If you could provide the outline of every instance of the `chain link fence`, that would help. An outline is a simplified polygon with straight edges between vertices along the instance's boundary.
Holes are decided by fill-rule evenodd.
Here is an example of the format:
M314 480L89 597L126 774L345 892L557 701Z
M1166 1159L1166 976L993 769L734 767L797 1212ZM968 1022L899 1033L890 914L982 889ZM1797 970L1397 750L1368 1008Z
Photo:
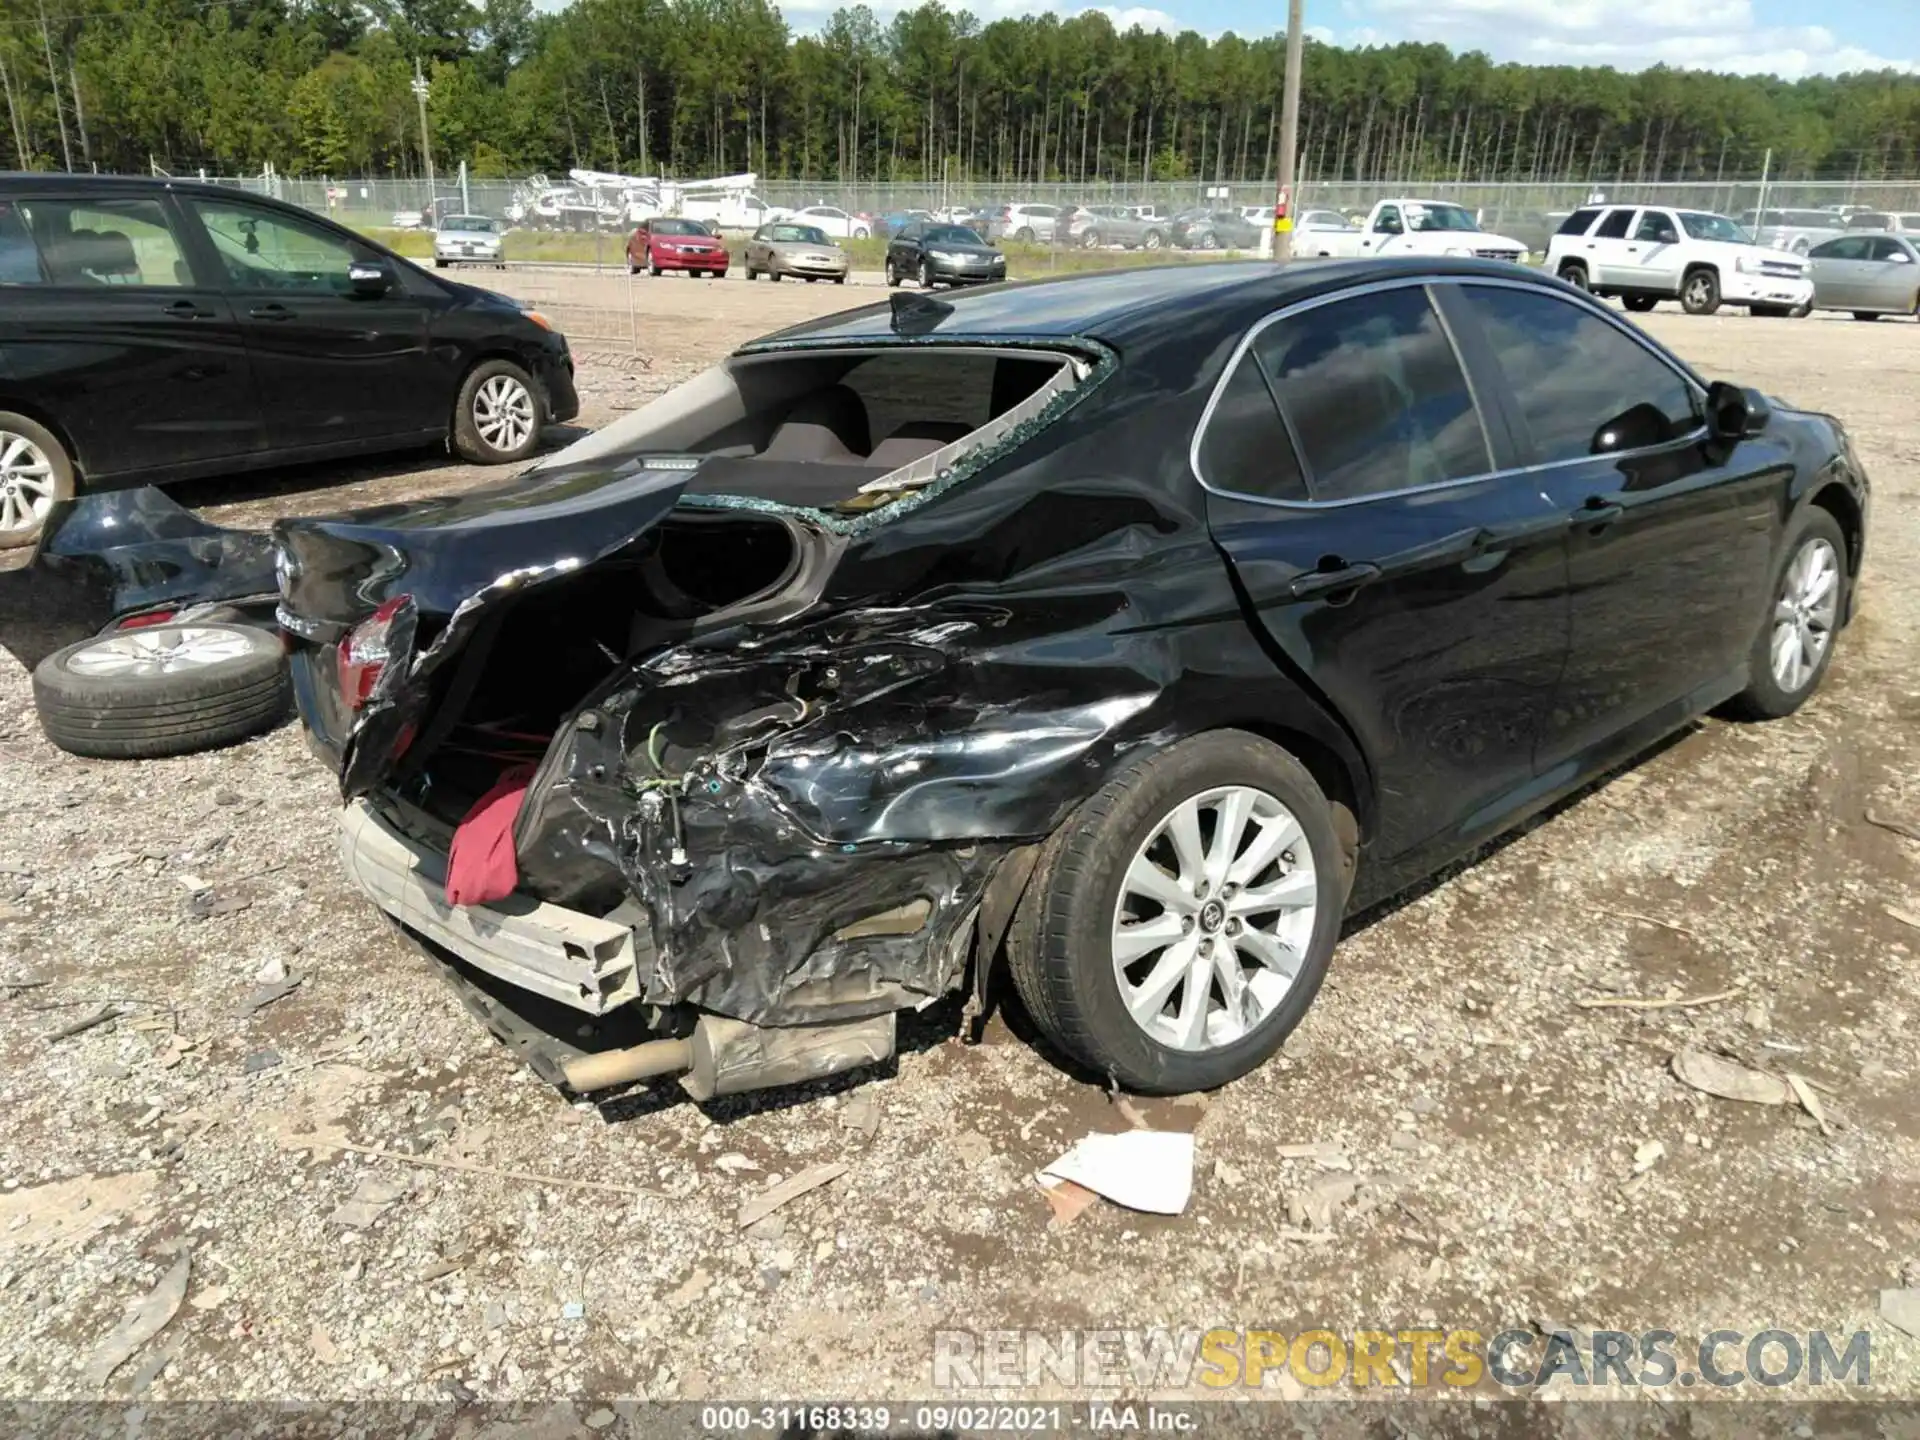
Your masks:
M1568 212L1598 195L1617 203L1662 204L1734 215L1755 209L1855 207L1894 212L1920 212L1920 179L1876 182L1770 182L1747 177L1737 181L1631 184L1394 181L1303 183L1296 187L1294 214L1318 208L1354 214L1395 195L1454 201L1478 213L1482 224L1543 250L1547 235ZM439 211L481 214L524 228L625 231L629 219L617 192L572 185L563 176L504 179L444 177L430 190L425 181L382 178L329 180L275 176L202 178L278 197L359 227L412 226L431 199ZM1183 182L1010 185L1003 182L850 184L831 181L766 180L754 192L773 209L826 204L873 218L912 209L987 208L1012 203L1153 205L1166 214L1198 208L1271 207L1275 189L1269 181L1219 184ZM543 191L572 190L574 202L547 216L536 212L534 203Z

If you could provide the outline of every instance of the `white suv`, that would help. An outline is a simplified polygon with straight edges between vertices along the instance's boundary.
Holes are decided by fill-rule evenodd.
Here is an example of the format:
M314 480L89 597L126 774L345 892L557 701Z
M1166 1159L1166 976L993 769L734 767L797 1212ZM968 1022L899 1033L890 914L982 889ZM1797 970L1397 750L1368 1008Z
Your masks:
M1709 315L1724 304L1745 306L1755 315L1804 315L1812 307L1813 287L1804 258L1756 245L1739 224L1721 215L1683 209L1615 205L1584 207L1572 213L1549 242L1547 267L1563 280L1602 295L1619 296L1629 311L1650 311L1661 299L1677 299L1688 313Z

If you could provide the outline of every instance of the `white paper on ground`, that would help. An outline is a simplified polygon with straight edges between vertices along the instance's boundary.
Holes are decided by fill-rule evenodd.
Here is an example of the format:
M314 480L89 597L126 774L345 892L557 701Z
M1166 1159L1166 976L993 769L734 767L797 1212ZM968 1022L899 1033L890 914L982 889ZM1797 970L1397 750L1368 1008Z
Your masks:
M1039 1173L1043 1176L1072 1181L1126 1208L1152 1213L1175 1214L1183 1213L1191 1196L1194 1160L1193 1136L1187 1133L1132 1130L1121 1134L1091 1134Z

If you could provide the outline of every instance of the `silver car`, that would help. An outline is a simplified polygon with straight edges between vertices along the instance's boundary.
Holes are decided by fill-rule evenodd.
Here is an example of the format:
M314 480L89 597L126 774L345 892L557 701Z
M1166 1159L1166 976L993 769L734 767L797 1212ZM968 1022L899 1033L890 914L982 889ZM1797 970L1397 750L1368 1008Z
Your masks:
M745 277L751 281L763 272L776 282L789 275L812 281L826 279L844 285L849 269L849 257L816 225L790 222L771 222L760 227L747 243L744 256Z
M1808 255L1816 308L1852 312L1858 319L1871 320L1883 314L1920 314L1920 254L1912 237L1890 233L1845 235L1814 247Z

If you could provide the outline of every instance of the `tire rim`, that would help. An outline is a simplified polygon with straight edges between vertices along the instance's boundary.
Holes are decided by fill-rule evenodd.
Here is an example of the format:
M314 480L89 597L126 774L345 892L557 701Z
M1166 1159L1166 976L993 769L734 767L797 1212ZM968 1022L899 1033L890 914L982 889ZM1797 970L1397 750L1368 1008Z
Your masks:
M56 488L51 462L45 452L27 436L0 429L0 534L31 533L42 525L56 497Z
M1805 687L1818 669L1830 645L1839 596L1839 559L1827 539L1813 538L1798 551L1789 565L1775 609L1771 648L1771 666L1774 679L1783 691L1792 695Z
M252 654L255 645L249 636L235 629L189 626L133 630L106 637L70 655L64 665L74 674L96 678L151 677L205 668Z
M533 400L526 386L509 375L496 375L483 382L475 396L473 407L474 420L481 437L493 449L509 452L518 449L532 436L535 424Z
M1110 932L1114 971L1124 1006L1148 1037L1172 1049L1198 1053L1234 1044L1262 1024L1292 988L1307 955L1317 911L1316 869L1309 844L1295 816L1274 796L1249 786L1210 789L1180 803L1157 824L1133 857L1123 877Z
M1703 276L1696 278L1688 283L1687 290L1688 303L1698 308L1706 305L1710 297L1710 288L1707 279Z

